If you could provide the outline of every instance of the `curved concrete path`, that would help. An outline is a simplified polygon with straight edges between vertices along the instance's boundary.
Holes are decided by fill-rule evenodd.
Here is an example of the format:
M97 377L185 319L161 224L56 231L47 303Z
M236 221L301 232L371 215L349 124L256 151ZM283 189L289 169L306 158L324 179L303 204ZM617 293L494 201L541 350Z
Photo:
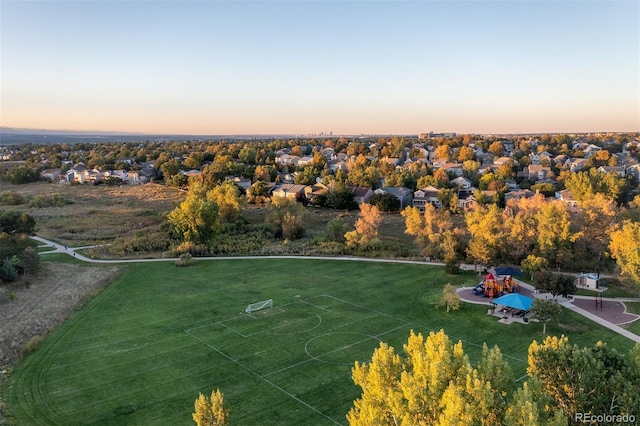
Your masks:
M64 253L81 261L103 264L132 263L147 262L175 261L175 258L131 259L93 259L76 252L78 250L94 247L88 246L74 248L59 244L38 236L29 237L45 246L55 248L39 254L46 255L50 253ZM385 259L377 259L345 256L337 257L309 256L234 256L230 257L198 257L199 260L270 259L307 259L353 261L399 263L441 266L444 263L420 261ZM623 336L640 343L640 336L630 332L605 317L593 313L573 303L571 299L560 298L559 303L569 309ZM536 297L543 298L552 297L549 295L536 293L534 287L516 279L521 286ZM605 298L603 302L619 302L624 306L621 300ZM487 303L474 301L470 298L461 297L464 301L472 303ZM585 296L575 296L574 299L581 300L590 300ZM625 317L625 324L634 320L629 317ZM475 269L470 265L464 265L463 269ZM624 299L631 301L640 301L635 299ZM459 292L463 292L468 289L459 289Z
M638 320L640 316L626 312L626 307L622 301L640 302L640 299L623 299L603 298L605 310L599 311L595 311L595 297L583 296L574 296L569 299L562 297L558 297L558 303L567 308L633 341L640 343L640 337L620 326ZM473 288L458 289L458 293L463 301L471 303L490 305L490 301L481 299L473 295ZM537 293L534 287L522 281L516 280L519 284L524 294L528 296L543 299L549 299L553 297L550 293Z

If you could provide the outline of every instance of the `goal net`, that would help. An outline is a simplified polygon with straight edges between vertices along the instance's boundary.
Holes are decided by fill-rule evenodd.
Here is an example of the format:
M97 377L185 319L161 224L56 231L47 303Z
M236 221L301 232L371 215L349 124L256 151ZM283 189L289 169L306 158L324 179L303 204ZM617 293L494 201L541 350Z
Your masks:
M250 313L264 309L273 308L273 302L272 298L267 300L255 303L249 304L245 310L246 313Z

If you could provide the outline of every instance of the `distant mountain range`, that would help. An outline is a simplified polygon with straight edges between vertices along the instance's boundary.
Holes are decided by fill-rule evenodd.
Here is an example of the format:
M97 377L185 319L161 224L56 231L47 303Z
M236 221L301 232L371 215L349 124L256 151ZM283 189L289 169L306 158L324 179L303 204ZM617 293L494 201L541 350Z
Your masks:
M16 128L0 126L0 145L16 145L33 143L37 144L60 143L74 144L78 143L125 142L161 141L182 140L210 140L214 139L221 140L228 139L246 140L270 138L288 138L297 136L292 134L236 135L201 135L167 134L151 134L113 131L92 131L60 130Z
M121 132L117 131L86 131L64 130L33 129L25 128L15 128L0 126L0 135L60 135L71 136L75 135L80 136L102 136L125 135L145 136L144 133Z

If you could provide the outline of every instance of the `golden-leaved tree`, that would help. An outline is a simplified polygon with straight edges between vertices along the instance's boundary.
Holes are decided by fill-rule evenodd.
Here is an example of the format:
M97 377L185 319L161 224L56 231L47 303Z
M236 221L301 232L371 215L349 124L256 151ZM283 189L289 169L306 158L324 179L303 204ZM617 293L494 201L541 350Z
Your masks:
M427 338L412 331L404 348L405 357L396 354L394 348L383 343L375 350L370 363L356 363L352 371L353 381L363 389L361 397L354 402L354 406L347 416L350 425L425 425L476 424L493 425L503 411L501 397L504 390L491 384L491 378L498 370L505 376L507 382L511 382L510 369L497 348L485 351L484 356L495 358L482 369L473 369L463 350L461 342L454 344L442 330L437 333L431 332Z
M379 210L376 206L366 203L360 204L360 212L358 218L355 223L355 230L345 233L346 245L352 248L360 247L362 248L367 246L376 240L378 236L378 228L382 220L382 216Z
M622 274L633 280L636 284L640 286L640 222L636 222L629 220L625 220L619 229L612 233L610 237L609 249L613 258L615 258L617 263L621 270Z
M195 411L192 415L192 417L197 426L224 426L228 425L230 416L230 408L224 400L224 396L219 389L215 389L209 399L200 393L194 404Z
M352 370L352 379L363 391L346 417L350 425L415 425L438 426L451 425L566 426L574 413L594 413L640 417L640 394L636 391L640 386L640 343L627 354L621 354L600 342L592 348L580 348L569 345L566 337L549 337L541 343L535 341L530 345L527 372L530 378L516 390L511 369L497 346L490 349L484 344L481 359L474 369L463 350L462 343L453 344L442 330L436 333L432 331L426 339L412 331L404 348L404 356L395 353L394 348L382 342L375 351L370 363L356 363Z

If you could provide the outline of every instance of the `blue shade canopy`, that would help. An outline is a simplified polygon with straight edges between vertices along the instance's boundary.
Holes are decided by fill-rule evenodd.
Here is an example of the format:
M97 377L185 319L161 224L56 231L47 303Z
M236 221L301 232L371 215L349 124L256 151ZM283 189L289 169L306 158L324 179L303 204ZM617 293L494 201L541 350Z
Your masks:
M529 297L522 295L518 293L511 293L500 297L492 301L492 303L501 305L512 308L517 309L528 311L530 309L533 299Z
M514 267L502 267L498 268L495 268L495 271L496 275L524 276L523 272L519 269Z

